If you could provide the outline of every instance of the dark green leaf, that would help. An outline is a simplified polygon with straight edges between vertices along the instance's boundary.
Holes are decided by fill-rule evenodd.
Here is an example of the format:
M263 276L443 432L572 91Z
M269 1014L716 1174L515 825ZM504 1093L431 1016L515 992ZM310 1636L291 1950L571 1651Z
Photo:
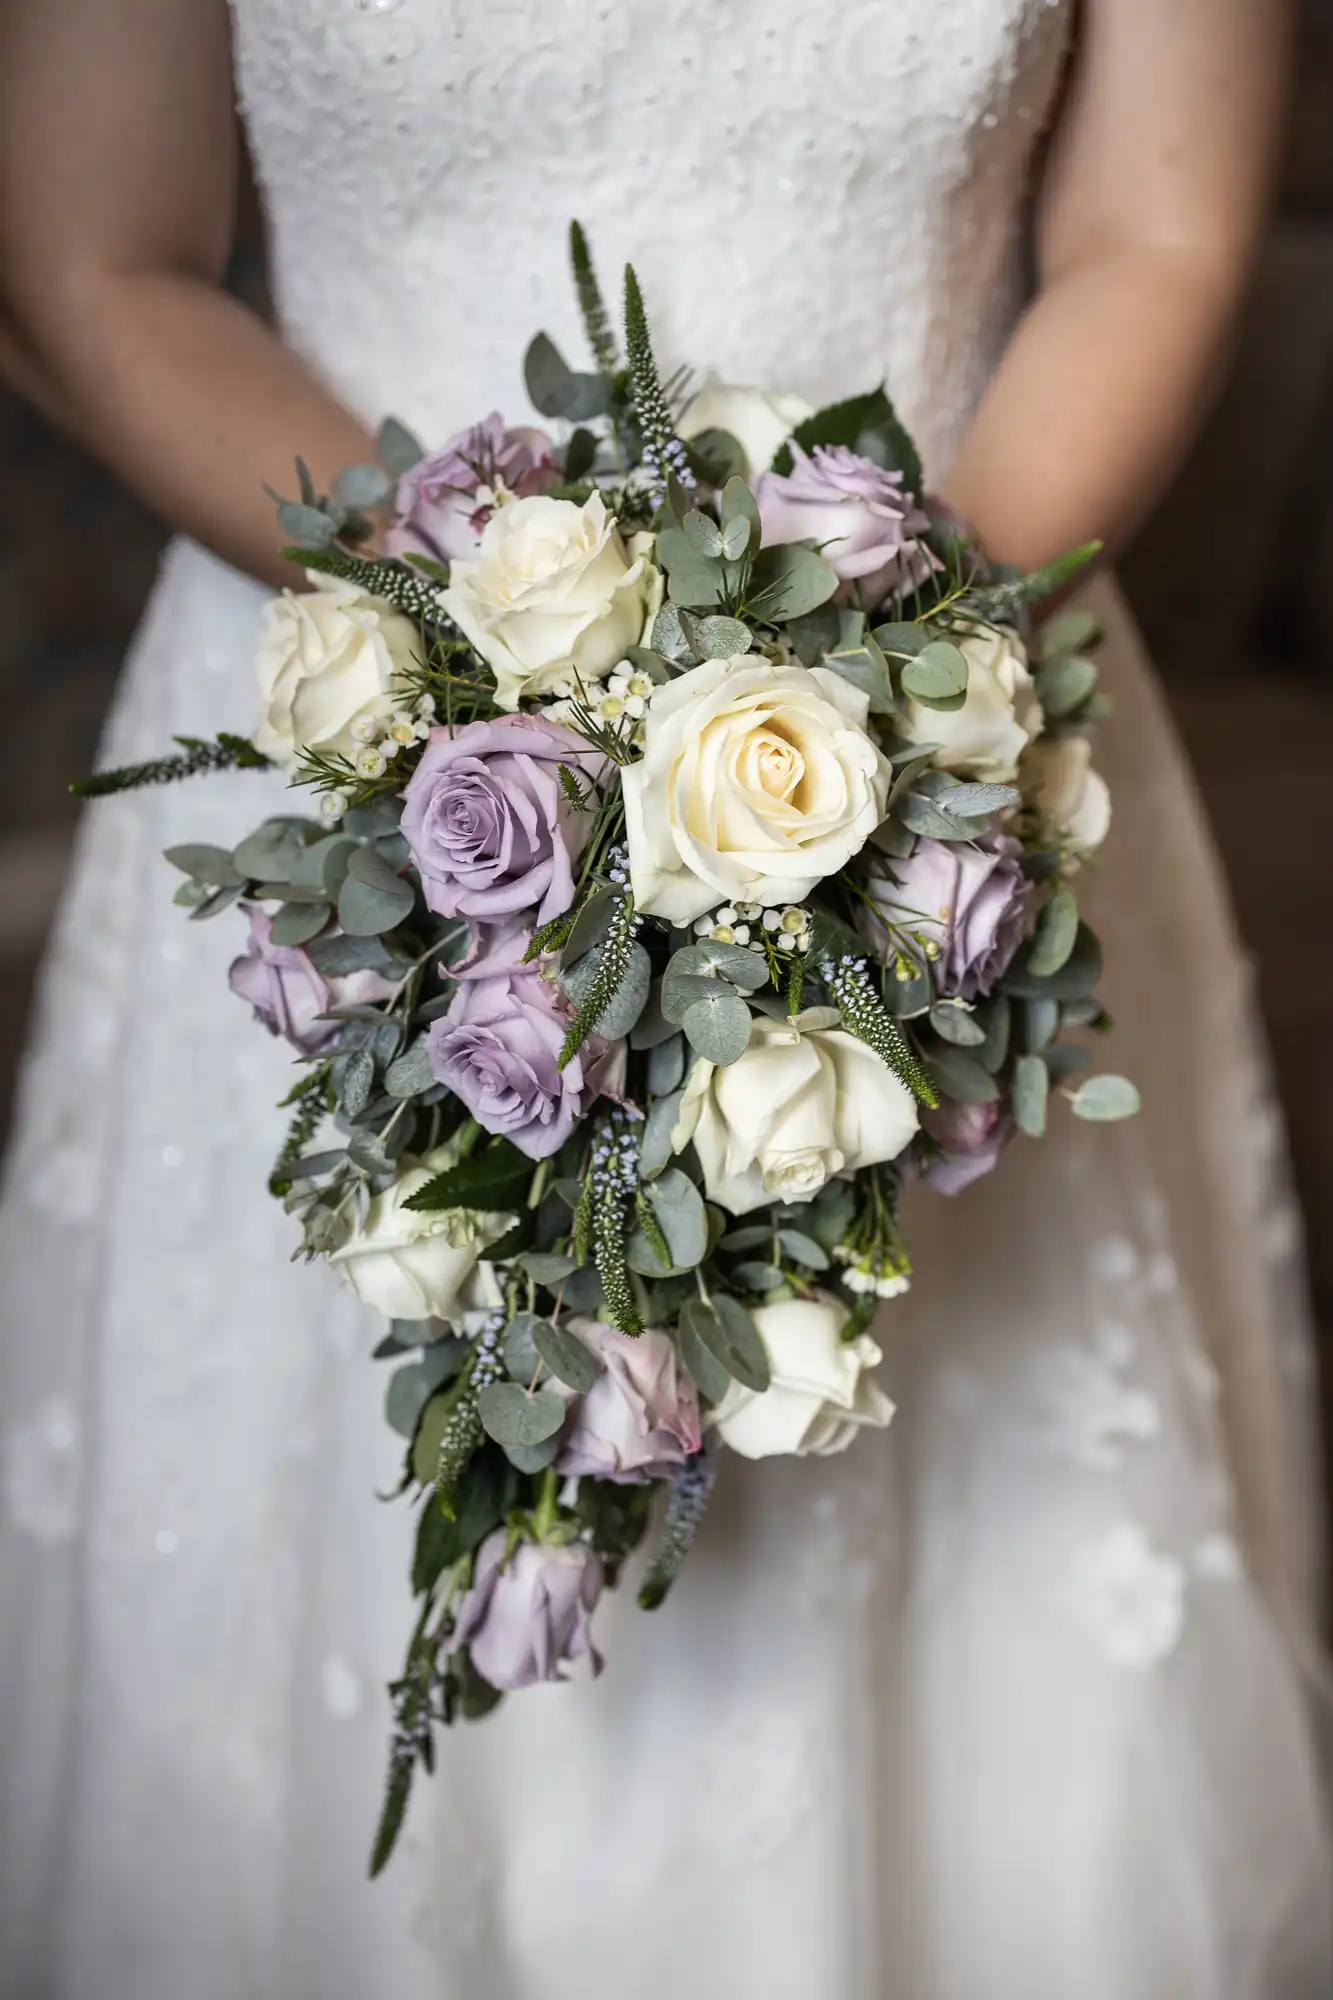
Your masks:
M973 1056L961 1049L948 1047L933 1051L927 1063L928 1073L940 1094L965 1103L983 1103L996 1101L1000 1094L998 1085L987 1069Z
M1076 941L1079 922L1077 905L1071 890L1061 886L1042 909L1027 959L1027 969L1036 978L1046 978L1060 971L1068 961Z
M902 472L905 494L916 497L921 493L923 476L920 457L883 387L818 410L793 431L793 438L806 452L818 445L844 445L884 468ZM774 470L789 472L793 461L789 449L784 445L774 458Z
M585 1394L592 1388L602 1371L600 1364L574 1333L549 1321L541 1320L535 1323L532 1330L534 1343L542 1360L557 1379L580 1394Z
M270 943L279 946L299 946L314 938L326 925L332 913L329 903L289 903L274 916L270 930Z
M834 568L822 555L797 543L763 548L754 561L747 603L748 613L762 622L777 623L808 613L829 600L837 591L839 579Z
M1059 972L1043 977L1032 971L1030 963L1031 946L1025 946L1015 958L1003 980L1005 990L1018 997L1070 1000L1083 998L1092 992L1101 977L1102 967L1101 950L1095 935L1086 923L1080 923L1072 951Z
M390 415L381 423L377 437L377 447L380 458L387 471L399 479L425 456L424 448L410 430L399 420Z
M685 1366L700 1392L709 1402L718 1403L725 1394L731 1379L729 1371L716 1356L711 1345L700 1336L699 1325L701 1318L713 1321L714 1317L698 1298L687 1301L682 1309L677 1329L677 1338ZM721 1327L714 1322L713 1332L715 1341L723 1339Z
M502 1140L437 1175L403 1203L409 1211L436 1212L462 1206L484 1210L504 1210L525 1200L533 1171L533 1162L507 1141Z

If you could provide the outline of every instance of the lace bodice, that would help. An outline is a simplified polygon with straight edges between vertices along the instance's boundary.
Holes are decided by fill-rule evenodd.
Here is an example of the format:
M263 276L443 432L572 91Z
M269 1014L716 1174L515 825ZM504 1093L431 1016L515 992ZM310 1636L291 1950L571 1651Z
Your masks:
M576 357L582 348L564 265L565 223L575 215L587 226L609 292L627 256L641 268L665 356L823 401L886 377L938 472L973 404L1011 320L1021 284L1021 224L1031 151L1049 112L1063 63L1072 0L535 0L234 0L239 84L272 223L275 290L285 332L346 398L372 418L393 409L434 440L493 406L525 411L519 362L528 337L542 325Z

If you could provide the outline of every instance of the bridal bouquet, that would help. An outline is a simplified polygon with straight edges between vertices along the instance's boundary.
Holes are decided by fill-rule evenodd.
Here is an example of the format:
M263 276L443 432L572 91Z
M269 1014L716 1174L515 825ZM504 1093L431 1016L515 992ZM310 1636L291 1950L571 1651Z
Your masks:
M430 456L395 422L381 432L382 466L354 468L322 497L306 475L278 515L309 585L267 608L258 662L263 714L253 739L182 740L179 755L87 781L98 792L214 768L276 765L317 795L317 817L276 813L232 850L189 844L168 852L196 920L239 904L250 931L230 984L301 1063L271 1188L299 1225L302 1243L389 1321L387 1420L405 1441L404 1487L421 1500L411 1581L421 1604L395 1700L389 1789L372 1866L388 1858L417 1763L432 1765L432 1728L598 1656L591 1627L600 1595L657 1519L638 1599L660 1605L700 1527L718 1454L835 1453L893 1415L876 1375L875 1313L910 1284L899 1197L910 1181L953 1194L993 1167L1014 1134L1040 1139L1055 1095L1086 1119L1125 1116L1138 1100L1066 1031L1100 1029L1098 943L1076 908L1074 878L1108 828L1108 792L1089 764L1088 730L1100 714L1090 617L1066 612L1031 637L1029 605L1065 584L1091 550L1031 577L996 569L924 488L919 458L882 388L815 412L793 398L659 376L635 273L626 272L623 360L576 226L573 265L595 367L576 373L542 335L527 354L528 389L550 432L490 416ZM392 516L383 557L366 554L376 509Z

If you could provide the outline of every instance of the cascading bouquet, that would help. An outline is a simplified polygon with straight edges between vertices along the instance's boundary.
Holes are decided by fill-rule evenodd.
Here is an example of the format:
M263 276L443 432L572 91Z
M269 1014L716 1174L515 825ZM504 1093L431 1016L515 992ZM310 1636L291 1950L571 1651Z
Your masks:
M233 850L190 844L169 851L194 919L241 904L251 931L230 983L303 1065L271 1188L359 1298L389 1318L387 1420L406 1442L405 1486L421 1500L411 1581L421 1604L395 1701L388 1796L371 1866L386 1861L434 1728L596 1655L589 1627L599 1596L647 1532L656 1491L667 1491L639 1602L660 1605L701 1524L721 1445L745 1456L838 1452L893 1412L875 1377L874 1313L910 1282L898 1200L910 1179L953 1193L992 1167L1013 1132L1041 1137L1053 1086L1083 1118L1123 1117L1138 1101L1124 1078L1078 1075L1091 1058L1065 1031L1109 1026L1094 996L1100 953L1070 884L1109 822L1107 789L1089 767L1088 730L1101 711L1086 614L1056 616L1031 654L1027 609L1076 574L1088 549L1032 577L998 570L924 490L919 458L882 388L816 412L792 399L658 375L635 273L627 271L623 364L576 225L573 268L596 369L574 373L543 335L528 350L528 391L559 437L490 417L428 457L396 422L381 431L383 466L352 469L322 498L307 477L278 516L312 588L268 607L258 661L263 711L254 739L180 740L180 754L85 782L96 793L218 768L275 765L318 794L319 819L275 814ZM383 558L365 554L377 508L393 514Z

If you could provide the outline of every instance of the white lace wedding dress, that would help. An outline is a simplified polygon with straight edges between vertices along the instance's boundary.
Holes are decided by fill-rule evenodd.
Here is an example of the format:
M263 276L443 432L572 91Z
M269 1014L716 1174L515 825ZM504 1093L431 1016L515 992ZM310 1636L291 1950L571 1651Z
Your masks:
M664 1610L604 1609L601 1683L535 1691L447 1741L386 1879L363 1880L387 1742L385 1694L408 1628L408 1508L377 1501L398 1470L368 1354L377 1332L324 1270L290 1266L291 1227L263 1192L289 1063L225 989L236 923L186 927L160 849L185 837L232 841L282 795L274 780L229 778L117 800L91 811L42 990L0 1238L3 1528L0 1532L0 1993L13 2000L676 2000L1314 2000L1333 1991L1328 1856L1311 1739L1314 1491L1300 1420L1313 1398L1291 1214L1250 1028L1251 990L1192 788L1122 610L1101 585L1116 715L1103 740L1117 819L1094 890L1118 1022L1114 1061L1142 1084L1145 1113L1123 1128L1057 1127L956 1203L916 1206L917 1291L882 1323L898 1420L839 1460L729 1467L703 1542ZM562 256L566 219L582 218L608 280L634 255L668 355L825 401L886 376L938 473L946 464L1016 311L1028 162L1056 92L1075 9L1049 0L235 0L238 76L270 208L276 288L287 337L364 413L397 412L433 441L493 407L521 412L520 351L537 325L581 352ZM125 677L105 755L119 761L157 752L173 731L247 730L259 589L186 544L173 548Z

